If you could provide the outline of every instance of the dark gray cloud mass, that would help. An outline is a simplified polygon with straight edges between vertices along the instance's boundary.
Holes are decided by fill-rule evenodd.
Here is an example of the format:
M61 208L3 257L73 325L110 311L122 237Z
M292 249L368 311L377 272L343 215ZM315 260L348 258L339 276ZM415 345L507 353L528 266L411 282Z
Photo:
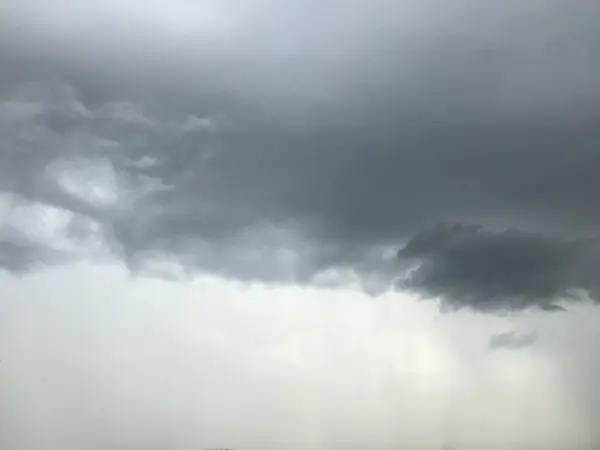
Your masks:
M588 238L600 230L600 210L597 206L600 127L598 2L505 2L484 8L468 2L425 1L400 3L355 1L343 3L245 1L127 3L99 2L94 14L76 7L61 14L55 1L4 2L0 22L0 63L7 68L0 79L0 188L5 194L2 267L23 272L30 262L64 260L66 256L89 257L118 256L133 269L191 274L204 270L246 280L334 283L349 281L340 271L354 272L374 292L402 273L406 260L393 257L399 248L422 261L409 286L422 294L445 297L453 304L491 310L502 306L560 308L552 302L578 289L597 297L598 244ZM516 228L524 232L489 233L472 227L422 232L440 222L478 223L491 229ZM53 233L27 228L43 221Z
M401 284L405 288L411 289L426 296L444 298L450 305L458 308L466 306L479 310L520 309L536 306L548 311L562 310L560 306L552 303L557 300L580 298L582 289L596 300L600 300L600 239L573 239L569 240L515 230L493 232L476 225L442 225L415 235L399 253L400 259L415 259L419 264Z

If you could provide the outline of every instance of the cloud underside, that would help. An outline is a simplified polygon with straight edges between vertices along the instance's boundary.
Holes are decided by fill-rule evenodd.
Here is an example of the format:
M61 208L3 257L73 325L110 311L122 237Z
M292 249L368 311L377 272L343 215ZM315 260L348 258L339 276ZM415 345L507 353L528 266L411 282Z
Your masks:
M513 230L492 232L476 225L443 225L418 234L399 252L399 257L417 260L419 264L400 285L429 297L443 297L451 307L469 307L479 310L520 309L536 306L548 311L560 311L562 307L553 302L557 300L580 299L583 291L598 300L600 293L600 282L598 276L600 265L600 239L567 240Z
M0 77L0 265L11 272L24 273L49 264L85 259L116 258L137 272L189 277L204 271L247 281L336 284L356 283L373 293L394 285L457 308L466 307L484 311L535 307L557 312L566 301L599 296L600 249L594 235L599 229L600 101L593 77L600 65L592 50L600 43L599 29L586 21L596 3L578 3L581 14L565 11L559 3L533 2L530 7L499 6L490 13L469 8L436 14L414 7L422 21L397 23L357 4L346 19L362 26L345 28L334 10L324 12L309 33L298 25L313 3L283 11L249 8L225 21L230 2L211 10L211 27L182 29L153 27L165 16L155 11L124 28L108 2L98 25L91 16L85 32L58 21L39 31L28 18L26 7L10 1L6 14L22 27L4 23L0 58L10 70ZM139 43L117 45L105 30L135 31ZM21 29L32 31L19 47L16 43ZM253 33L249 23L260 23L263 31ZM153 48L165 59L146 57ZM211 35L194 35L201 28Z

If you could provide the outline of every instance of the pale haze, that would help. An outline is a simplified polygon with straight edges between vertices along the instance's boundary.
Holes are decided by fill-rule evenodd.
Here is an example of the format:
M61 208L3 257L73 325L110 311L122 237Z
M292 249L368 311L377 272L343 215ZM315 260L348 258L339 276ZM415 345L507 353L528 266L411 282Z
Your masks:
M596 348L600 338L600 147L600 5L593 0L477 3L468 1L154 0L61 2L57 0L3 0L0 5L0 448L20 450L162 450L213 449L247 450L462 449L600 449L600 353Z

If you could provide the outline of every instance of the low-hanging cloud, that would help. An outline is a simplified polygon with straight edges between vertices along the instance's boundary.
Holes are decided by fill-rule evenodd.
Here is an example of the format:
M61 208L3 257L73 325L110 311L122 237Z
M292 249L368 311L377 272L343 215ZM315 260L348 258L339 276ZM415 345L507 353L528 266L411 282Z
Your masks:
M600 284L598 276L600 268L600 239L566 239L515 230L494 232L477 225L442 225L420 233L413 237L399 253L400 259L415 259L418 265L400 285L425 296L443 298L451 307L458 308L466 307L481 311L516 310L536 307L549 311L562 310L561 306L553 303L560 300L581 298L582 292L589 294L595 301L600 301Z

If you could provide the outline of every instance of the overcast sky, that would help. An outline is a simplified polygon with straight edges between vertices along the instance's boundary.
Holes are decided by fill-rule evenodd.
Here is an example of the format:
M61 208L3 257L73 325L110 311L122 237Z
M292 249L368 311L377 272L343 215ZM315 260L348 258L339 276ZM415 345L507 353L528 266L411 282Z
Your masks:
M0 4L0 400L0 446L24 450L153 448L320 449L371 447L469 448L476 446L522 449L548 445L597 448L600 438L594 426L600 421L600 353L596 352L600 315L600 176L600 4L596 0L475 3L470 1L296 0L89 0L72 4L55 0L3 0Z

